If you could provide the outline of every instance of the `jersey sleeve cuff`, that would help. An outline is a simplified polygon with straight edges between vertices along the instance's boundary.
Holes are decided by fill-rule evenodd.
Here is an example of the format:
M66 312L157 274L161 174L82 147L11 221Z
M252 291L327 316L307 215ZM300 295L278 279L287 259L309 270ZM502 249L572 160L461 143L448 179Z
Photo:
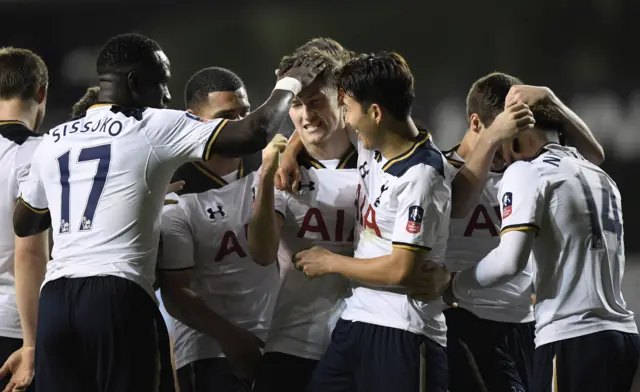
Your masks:
M50 211L49 210L48 208L37 208L31 205L22 198L22 196L20 196L18 200L20 202L26 207L33 212L39 214L44 214Z
M532 231L536 233L536 234L539 233L540 229L536 224L532 223L528 223L524 224L516 224L510 225L503 227L500 233L501 237L504 233L508 232L513 231Z
M225 119L220 121L214 129L206 142L205 147L203 154L203 160L206 161L210 159L211 153L212 148L218 137L220 132L225 126L229 120Z
M428 253L431 249L430 247L402 242L393 241L392 244L393 248L397 248L420 252Z

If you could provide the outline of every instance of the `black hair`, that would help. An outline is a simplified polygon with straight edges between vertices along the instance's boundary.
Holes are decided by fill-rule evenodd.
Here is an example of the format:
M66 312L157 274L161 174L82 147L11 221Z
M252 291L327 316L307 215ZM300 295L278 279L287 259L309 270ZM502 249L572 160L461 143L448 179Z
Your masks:
M162 49L157 42L140 34L129 33L115 36L108 40L99 53L96 63L97 73L101 75L112 73L127 72L138 67L152 64L155 60L154 53Z
M185 88L185 104L188 109L199 105L206 101L209 94L215 92L233 92L245 86L242 79L235 73L227 69L219 67L210 67L201 70L192 75Z
M374 103L387 110L394 118L401 120L411 115L412 104L415 96L414 89L414 78L406 61L399 53L385 51L383 52L358 55L347 62L341 69L337 71L336 78L339 89L362 105L364 110Z

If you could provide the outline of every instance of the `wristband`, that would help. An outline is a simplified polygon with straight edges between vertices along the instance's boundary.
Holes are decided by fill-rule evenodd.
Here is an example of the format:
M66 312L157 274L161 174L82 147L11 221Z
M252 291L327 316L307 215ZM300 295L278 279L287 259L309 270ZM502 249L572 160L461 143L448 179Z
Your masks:
M284 77L277 82L273 90L284 90L292 92L294 96L299 94L302 89L302 85L300 81L294 78L290 77Z

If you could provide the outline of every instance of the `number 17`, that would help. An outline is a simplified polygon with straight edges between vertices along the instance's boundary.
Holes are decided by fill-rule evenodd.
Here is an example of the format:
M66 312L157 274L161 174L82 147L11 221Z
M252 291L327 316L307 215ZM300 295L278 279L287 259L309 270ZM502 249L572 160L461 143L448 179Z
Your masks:
M104 188L110 165L111 153L111 144L98 146L85 148L81 150L78 159L78 163L90 161L98 160L98 164L97 168L79 227L78 231L87 231L92 230L96 209ZM60 172L61 196L61 217L59 233L64 234L70 232L70 186L69 181L70 173L69 164L70 150L57 158Z

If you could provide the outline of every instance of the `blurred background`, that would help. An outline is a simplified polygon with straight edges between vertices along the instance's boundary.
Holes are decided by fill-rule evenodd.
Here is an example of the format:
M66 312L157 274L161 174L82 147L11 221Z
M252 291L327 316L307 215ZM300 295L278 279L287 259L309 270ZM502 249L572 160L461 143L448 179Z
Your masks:
M240 75L246 83L252 104L256 108L269 94L275 81L273 72L281 57L314 36L329 36L358 52L393 49L405 56L415 75L417 96L413 114L431 129L439 147L446 150L456 145L465 131L466 119L464 106L467 90L475 79L495 70L513 74L528 83L548 86L588 123L607 153L604 169L616 180L623 195L627 258L625 297L636 313L640 312L640 241L634 241L640 236L640 204L634 201L640 187L640 132L640 58L636 55L640 26L635 23L640 13L640 2L635 0L491 1L460 0L448 2L394 0L366 2L329 0L317 1L186 1L82 0L14 1L0 0L0 46L27 47L39 53L50 67L50 92L46 128L67 119L72 105L83 95L86 88L96 83L95 58L100 47L110 36L125 32L139 32L158 40L172 62L172 108L183 108L183 87L192 73L207 66L227 67Z

